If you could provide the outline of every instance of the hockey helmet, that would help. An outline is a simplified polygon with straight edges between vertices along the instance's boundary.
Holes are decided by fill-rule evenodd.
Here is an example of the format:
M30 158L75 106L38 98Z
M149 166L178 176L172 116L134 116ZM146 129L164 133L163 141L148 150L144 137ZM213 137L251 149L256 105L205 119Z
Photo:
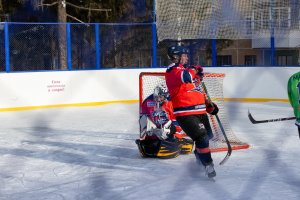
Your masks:
M169 99L170 95L169 94L168 88L167 88L166 84L160 84L158 85L154 88L153 97L155 101L161 104L162 103L167 99Z
M172 46L168 48L168 58L173 61L176 60L176 62L179 62L179 59L182 54L189 54L189 49L185 47L181 46Z

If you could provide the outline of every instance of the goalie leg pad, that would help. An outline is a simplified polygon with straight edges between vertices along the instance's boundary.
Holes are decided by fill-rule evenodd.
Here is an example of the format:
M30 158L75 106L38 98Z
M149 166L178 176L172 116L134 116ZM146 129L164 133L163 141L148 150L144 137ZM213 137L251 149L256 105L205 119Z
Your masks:
M141 141L142 140L139 139L135 140L136 145L137 144L141 157L147 157L147 155L146 155L144 150L141 145Z
M192 152L194 145L194 144L193 140L185 138L181 138L180 137L179 142L181 145L180 155L181 154L190 154Z
M170 140L166 139L168 140L161 140L159 151L158 150L157 156L158 158L165 159L174 158L180 155L181 146L179 142L175 139Z
M149 139L143 140L137 139L136 142L137 145L140 153L142 157L157 158L166 159L173 158L177 157L180 153L181 147L180 143L176 140L167 140L153 139Z
M143 140L137 139L136 142L137 145L141 156L144 157L148 157L153 158L157 157L157 153L159 150L160 144L160 140L156 139L151 139Z

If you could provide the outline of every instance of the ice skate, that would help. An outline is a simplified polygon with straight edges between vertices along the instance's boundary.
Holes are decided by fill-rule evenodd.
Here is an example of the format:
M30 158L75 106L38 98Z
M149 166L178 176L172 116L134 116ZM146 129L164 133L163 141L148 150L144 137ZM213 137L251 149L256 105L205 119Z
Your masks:
M216 173L214 169L214 165L213 163L207 164L202 163L200 159L199 155L195 149L194 153L196 158L197 164L199 164L199 165L204 167L205 173L208 178L212 178L216 176Z
M206 165L205 167L206 175L209 177L207 178L212 178L216 176L216 172L215 172L213 163Z

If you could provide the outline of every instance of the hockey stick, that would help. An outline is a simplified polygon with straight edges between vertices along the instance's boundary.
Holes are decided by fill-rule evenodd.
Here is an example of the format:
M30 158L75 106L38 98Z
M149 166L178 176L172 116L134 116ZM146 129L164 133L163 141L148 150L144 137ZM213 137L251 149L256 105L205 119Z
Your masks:
M215 116L219 125L220 128L224 137L228 148L226 156L224 158L219 164L222 165L228 160L232 152L232 148L225 131L221 122L217 114ZM209 101L211 102L211 99L209 95L206 87L203 81L202 83L201 81L202 85L202 86L206 94Z
M263 123L273 122L280 121L293 120L297 118L295 117L279 118L275 119L261 120L255 120L249 110L248 111L248 117L250 121L254 124Z

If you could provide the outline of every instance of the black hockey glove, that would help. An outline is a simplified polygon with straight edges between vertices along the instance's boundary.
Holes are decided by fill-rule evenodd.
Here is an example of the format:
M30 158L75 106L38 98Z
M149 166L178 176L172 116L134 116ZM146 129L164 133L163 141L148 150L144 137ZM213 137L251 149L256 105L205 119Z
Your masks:
M219 109L217 105L214 103L212 102L206 105L206 110L209 114L214 115L216 115L218 113Z
M204 75L203 68L202 66L196 65L192 65L187 68L194 69L196 71L196 75L199 75L197 76L202 77Z

